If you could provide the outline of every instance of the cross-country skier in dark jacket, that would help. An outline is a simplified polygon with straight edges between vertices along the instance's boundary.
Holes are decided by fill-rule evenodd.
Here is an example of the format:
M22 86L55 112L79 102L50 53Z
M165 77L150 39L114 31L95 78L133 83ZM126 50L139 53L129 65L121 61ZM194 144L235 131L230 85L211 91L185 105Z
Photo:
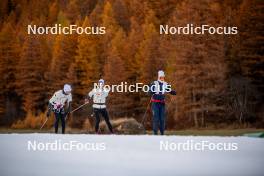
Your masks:
M165 93L169 93L172 95L176 95L176 91L172 90L171 91L171 86L166 82L165 81L165 75L164 71L160 70L158 73L158 80L153 82L150 87L151 100L152 104L153 122L153 132L156 136L158 134L158 130L160 130L160 134L163 135L165 130Z

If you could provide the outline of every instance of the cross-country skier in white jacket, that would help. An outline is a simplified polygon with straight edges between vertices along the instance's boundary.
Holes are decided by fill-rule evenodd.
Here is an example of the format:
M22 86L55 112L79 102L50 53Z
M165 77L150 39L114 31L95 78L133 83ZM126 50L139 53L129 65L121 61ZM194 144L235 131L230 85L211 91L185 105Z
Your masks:
M88 102L88 99L93 99L93 110L96 118L95 131L98 135L99 129L100 117L100 113L103 116L106 123L108 127L110 132L113 133L113 131L112 126L110 122L108 113L106 107L106 99L108 95L109 91L104 86L104 81L105 80L101 79L98 81L99 85L97 88L95 88L89 92L87 97L85 101Z
M58 133L58 127L59 121L61 121L62 129L62 134L66 133L65 132L65 120L66 116L70 113L71 109L72 96L71 92L72 90L70 85L66 84L65 84L63 89L56 92L54 94L50 100L49 101L49 106L47 114L47 118L49 118L51 111L53 111L55 115L56 120L55 121L54 128L55 126L55 133Z

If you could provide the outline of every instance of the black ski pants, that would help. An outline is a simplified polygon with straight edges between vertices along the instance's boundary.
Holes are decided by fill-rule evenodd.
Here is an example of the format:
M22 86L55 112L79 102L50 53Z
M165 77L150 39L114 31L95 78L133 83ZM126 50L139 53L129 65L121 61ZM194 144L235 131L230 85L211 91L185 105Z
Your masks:
M106 108L99 109L97 108L92 109L94 110L95 117L96 119L95 128L95 132L98 133L99 129L100 118L100 114L102 115L108 127L110 132L113 133L112 126L110 122L108 113L106 109Z

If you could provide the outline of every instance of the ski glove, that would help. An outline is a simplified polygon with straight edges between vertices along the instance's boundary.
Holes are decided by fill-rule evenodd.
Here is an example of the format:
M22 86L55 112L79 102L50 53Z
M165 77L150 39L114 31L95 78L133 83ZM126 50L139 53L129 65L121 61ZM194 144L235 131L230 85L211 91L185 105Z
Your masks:
M169 93L172 95L176 95L177 94L176 91L173 90Z

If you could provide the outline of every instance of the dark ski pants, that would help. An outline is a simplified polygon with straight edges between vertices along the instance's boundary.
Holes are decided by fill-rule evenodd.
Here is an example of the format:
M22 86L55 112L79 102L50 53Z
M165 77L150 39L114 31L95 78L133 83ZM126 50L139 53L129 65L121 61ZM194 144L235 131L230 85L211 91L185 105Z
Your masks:
M109 119L108 113L106 109L106 108L99 109L95 108L94 109L95 117L96 117L95 132L98 133L100 120L100 114L102 115L108 127L110 132L113 133L112 126Z
M65 132L65 118L66 114L64 113L60 113L62 112L58 113L55 113L55 119L56 117L54 126L55 128L55 133L59 133L58 132L59 121L61 121L62 130L62 134L66 133Z
M153 120L153 132L156 136L158 134L158 130L160 130L160 134L163 135L164 135L165 125L165 103L153 102L152 104Z

